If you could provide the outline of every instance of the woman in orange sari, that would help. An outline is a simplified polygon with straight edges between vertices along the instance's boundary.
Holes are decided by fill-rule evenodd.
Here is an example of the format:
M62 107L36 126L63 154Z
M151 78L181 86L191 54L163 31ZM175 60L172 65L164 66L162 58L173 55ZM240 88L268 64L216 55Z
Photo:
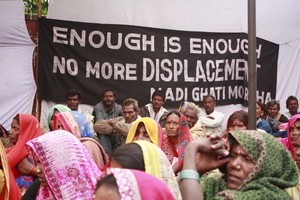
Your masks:
M162 148L162 149L167 156L169 160L173 167L173 169L176 175L180 170L181 170L183 165L184 151L187 145L192 139L191 133L190 133L187 122L183 114L182 114L177 111L173 111L169 112L166 118L165 130L164 141Z
M9 133L9 139L13 146L6 149L8 163L10 167L15 178L16 179L20 177L20 175L31 175L28 177L22 177L18 179L19 189L25 190L29 185L33 181L31 176L35 176L36 174L32 159L27 155L29 154L25 144L28 141L41 135L42 131L39 123L36 117L32 115L28 114L17 114L13 119L11 126L11 129Z

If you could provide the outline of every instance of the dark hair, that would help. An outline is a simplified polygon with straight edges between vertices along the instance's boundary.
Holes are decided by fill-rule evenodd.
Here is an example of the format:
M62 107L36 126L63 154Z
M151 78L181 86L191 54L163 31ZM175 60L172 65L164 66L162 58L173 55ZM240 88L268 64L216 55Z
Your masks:
M9 131L6 130L3 125L0 124L0 137L7 137L9 135Z
M107 175L102 178L97 182L96 186L96 190L97 190L102 186L104 185L111 188L115 188L118 192L118 187L115 177L114 178L113 174L108 174L110 175Z
M112 92L115 98L116 94L116 93L113 89L109 88L107 88L103 90L101 98L102 97L103 98L105 93L108 92Z
M216 100L214 96L210 95L207 95L203 97L203 101L208 98L212 98L216 103Z
M66 94L66 98L67 100L69 96L70 97L77 95L79 100L81 100L82 94L80 90L74 89L69 89Z
M145 167L143 153L141 147L137 144L133 142L133 143L124 144L116 149L115 149L110 158L111 160L113 159L114 160L124 168L129 169L136 169L138 170L145 171Z
M139 110L138 101L132 98L128 98L124 100L122 104L122 107L126 106L133 105L135 113L136 112L140 111Z
M273 99L274 100L270 100L269 103L268 101L266 106L268 110L269 107L275 106L273 105L277 105L278 106L278 110L280 110L280 106L279 102Z
M261 108L264 113L264 116L267 112L266 107L267 106L260 101L257 101L256 104Z
M238 110L240 111L236 111L229 116L227 123L227 129L228 131L229 127L233 125L233 121L236 119L237 119L244 123L244 124L248 129L248 114L247 112L243 110Z
M288 107L288 104L291 103L289 102L294 100L297 101L298 104L298 100L294 95L293 97L292 95L288 97L286 101L286 107Z
M180 114L177 110L175 110L168 112L168 114L166 116L166 120L171 114L175 114L180 118L181 115Z
M18 113L13 119L16 120L18 125L20 125L20 118Z
M152 100L154 96L160 96L163 100L164 102L165 100L165 93L163 91L159 90L155 90L152 95Z

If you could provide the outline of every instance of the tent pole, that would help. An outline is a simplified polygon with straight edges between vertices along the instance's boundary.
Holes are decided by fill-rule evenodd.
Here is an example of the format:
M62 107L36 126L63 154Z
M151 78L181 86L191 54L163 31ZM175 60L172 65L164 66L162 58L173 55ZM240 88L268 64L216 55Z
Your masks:
M256 61L257 63L256 56L256 5L255 0L248 0L248 43L249 47L248 62L249 79L248 88L249 93L248 104L248 112L249 116L248 121L248 128L251 130L256 130L256 94L257 88Z
M41 0L38 0L38 18L41 18L42 14L42 4Z

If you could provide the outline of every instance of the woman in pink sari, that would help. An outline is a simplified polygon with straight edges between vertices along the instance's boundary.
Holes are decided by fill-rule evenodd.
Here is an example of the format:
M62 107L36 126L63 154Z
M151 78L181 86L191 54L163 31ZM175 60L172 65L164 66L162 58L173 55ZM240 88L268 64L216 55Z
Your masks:
M84 145L87 149L93 159L96 163L99 168L103 168L108 162L108 157L103 147L100 145L100 141L95 137L93 137L93 132L86 117L81 113L77 111L68 111L64 112L58 113L54 115L54 123L53 129L56 130L65 130L71 133L79 139Z
M63 130L50 132L45 134L28 142L27 145L33 155L37 170L39 180L41 185L36 199L50 200L57 199L66 199L70 200L81 199L92 199L93 194L95 189L95 185L102 173L92 159L84 146L75 136L68 132ZM61 141L58 144L57 141Z
M132 199L133 200L140 200L144 199L151 200L174 200L174 197L171 193L166 184L161 181L155 177L146 173L142 171L116 168L112 168L107 170L107 176L103 177L97 184L95 194L95 200L109 199L122 200Z

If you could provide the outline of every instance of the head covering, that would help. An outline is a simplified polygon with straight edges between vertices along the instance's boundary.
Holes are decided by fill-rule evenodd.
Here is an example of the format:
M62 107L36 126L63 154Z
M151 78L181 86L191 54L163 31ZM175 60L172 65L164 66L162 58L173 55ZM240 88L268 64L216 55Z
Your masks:
M48 120L47 118L48 122L48 125L50 130L51 130L50 127L50 122L53 116L55 109L59 111L60 113L63 112L67 111L71 111L72 110L68 107L64 105L60 104L55 104L57 105L52 106L49 111L48 116Z
M42 131L39 123L37 119L37 118L30 114L16 114L19 119L19 134L17 143L13 146L7 149L6 150L7 155L8 163L16 179L17 178L18 178L20 174L19 173L15 168L18 163L22 160L28 155L28 151L26 147L26 142L41 135Z
M286 144L285 146L291 153L294 159L294 150L291 139L290 127L298 120L300 120L300 114L295 114L297 115L293 115L290 119L288 123L287 128L286 128L288 136L288 140L285 140Z
M80 140L87 150L91 156L91 157L95 162L100 169L104 168L104 167L109 161L108 157L104 149L100 144L98 141L93 138L85 137L81 138L80 139Z
M174 199L174 197L169 190L165 183L153 176L146 173L142 171L126 169L111 168L109 173L112 173L116 180L121 199L122 200L132 199L137 200L147 199L148 200L170 200Z
M129 131L126 139L126 143L129 143L133 141L139 124L142 123L143 123L147 132L152 143L160 147L161 147L163 139L163 132L161 127L156 121L149 117L142 117L134 122Z
M168 138L167 134L165 134L165 138L162 147L162 149L167 156L170 162L172 163L174 157L178 157L178 164L180 171L183 165L184 153L184 151L187 145L191 140L192 142L192 137L186 120L184 115L180 113L179 112L180 116L179 122L178 139L178 143L177 150L175 147L173 143L170 138Z
M262 199L291 199L289 195L283 189L289 187L296 185L298 182L298 172L290 153L271 135L263 131L258 131L240 130L238 131L230 132L228 136L230 146L237 143L241 145L244 148L255 163L255 165L249 174L237 190L230 190L226 188L226 182L219 180L214 181L214 189L219 188L214 191L221 191L216 194L213 192L213 182L207 182L205 198L211 197L219 199L251 199L255 200Z
M59 120L63 126L65 130L71 133L77 137L79 138L84 137L92 137L93 135L93 131L89 123L89 122L83 113L76 111L65 111L67 112L62 112L55 115L54 116L54 126L57 127L58 123Z
M4 175L5 180L4 187L1 194L0 195L0 200L18 200L21 198L21 194L16 182L15 178L8 164L7 159L6 153L3 145L1 141L0 144L0 153L2 170Z
M162 150L158 147L152 143L148 142L149 141L138 140L133 142L137 144L141 147L143 155L145 168L145 172L150 174L158 178L167 184L168 187L176 199L182 199L177 180L176 179L171 165L168 159Z
M38 193L37 199L92 199L92 198L97 180L102 174L81 142L72 134L64 130L57 130L45 134L28 142L27 145L30 150L37 156L40 162L49 187L41 186Z

